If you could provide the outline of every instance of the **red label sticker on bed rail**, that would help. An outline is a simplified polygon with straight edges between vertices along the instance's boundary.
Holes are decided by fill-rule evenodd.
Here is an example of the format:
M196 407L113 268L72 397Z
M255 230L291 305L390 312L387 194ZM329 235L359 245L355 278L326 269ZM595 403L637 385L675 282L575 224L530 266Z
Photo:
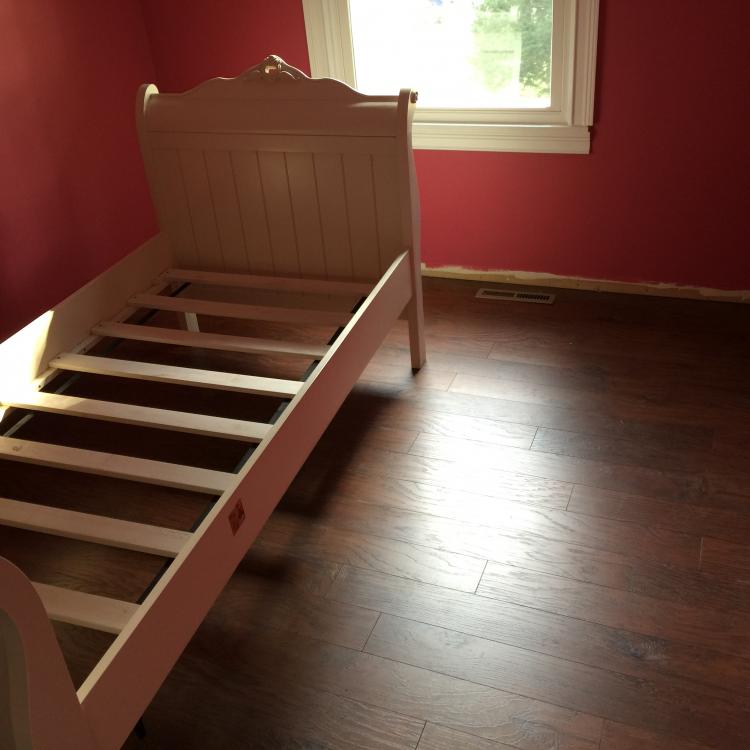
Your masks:
M245 519L245 512L241 500L238 500L234 508L229 515L229 523L233 534L235 536Z

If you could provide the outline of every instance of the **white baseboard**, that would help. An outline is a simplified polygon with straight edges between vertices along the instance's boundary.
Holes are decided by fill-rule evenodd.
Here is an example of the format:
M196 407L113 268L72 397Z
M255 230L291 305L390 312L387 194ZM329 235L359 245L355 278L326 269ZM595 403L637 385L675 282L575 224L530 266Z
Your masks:
M422 262L422 276L427 277L445 278L493 283L586 290L614 293L633 294L689 299L732 302L750 304L750 290L728 290L658 283L633 283L529 272L496 270L483 271L455 266L428 268Z

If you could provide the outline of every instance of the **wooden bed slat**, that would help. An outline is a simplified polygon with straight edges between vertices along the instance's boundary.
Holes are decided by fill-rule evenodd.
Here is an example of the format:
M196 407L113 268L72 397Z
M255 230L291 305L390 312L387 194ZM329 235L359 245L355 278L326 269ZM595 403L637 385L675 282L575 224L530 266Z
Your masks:
M102 357L65 353L56 358L49 364L57 369L128 378L187 385L284 398L295 395L304 384L300 381L293 381L198 369Z
M353 296L359 295L367 296L375 284L346 281L255 275L200 271L181 269L170 269L162 274L161 278L172 281L181 281L199 284L245 288L264 289L315 294Z
M334 311L239 304L170 296L147 294L138 294L130 297L129 304L134 306L152 309L192 313L203 315L252 320L286 322L311 325L345 326L352 317L351 313Z
M133 425L152 427L175 431L239 440L254 443L260 442L271 429L271 425L257 422L239 420L112 402L40 392L30 392L16 398L6 401L7 405L60 414L84 417Z
M138 609L138 605L119 600L34 582L33 585L40 597L50 619L105 632L116 634L121 632Z
M122 479L130 480L212 494L223 492L235 478L235 474L145 459L123 456L109 453L4 437L0 437L0 458Z
M190 537L190 533L177 530L52 507L0 497L0 525L23 529L166 557L175 557Z
M278 354L295 355L314 358L322 358L329 346L277 341L269 339L258 339L220 334L206 333L150 326L111 322L106 322L98 325L92 330L96 335L118 338L225 351L232 351L244 353Z

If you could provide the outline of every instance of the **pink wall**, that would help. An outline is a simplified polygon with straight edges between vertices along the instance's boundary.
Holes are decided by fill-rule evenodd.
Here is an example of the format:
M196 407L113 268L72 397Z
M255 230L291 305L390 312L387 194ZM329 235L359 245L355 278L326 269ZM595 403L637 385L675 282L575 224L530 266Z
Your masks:
M744 217L747 212L749 158L744 106L747 72L747 29L750 25L750 6L743 0L726 0L709 14L704 0L601 0L597 113L592 154L586 156L418 151L417 162L422 195L423 257L430 266L454 265L484 269L510 269L628 281L672 282L732 289L750 289L750 273ZM210 75L235 75L273 50L298 67L308 68L301 0L275 0L269 4L224 0L183 3L178 0L143 0L159 83L166 90L184 90Z
M242 0L141 0L150 39L158 86L164 91L182 91L210 77L234 77L273 52L309 74L307 47L301 0L274 0L267 2L250 2Z
M731 289L750 289L746 227L750 157L743 110L747 72L746 30L750 25L750 6L742 0L727 0L709 17L703 0L602 0L596 125L591 156L580 156L418 151L417 162L422 193L423 255L429 265L521 270L628 281L674 282ZM163 90L181 90L213 75L235 75L273 50L304 70L308 68L301 0L260 3L237 0L75 0L8 0L0 5L0 103L0 341L146 240L156 229L137 145L133 118L134 94L140 82L156 79Z
M0 213L0 341L50 307L150 237L156 230L135 134L134 107L137 85L155 77L140 5L136 0L7 0L0 4Z

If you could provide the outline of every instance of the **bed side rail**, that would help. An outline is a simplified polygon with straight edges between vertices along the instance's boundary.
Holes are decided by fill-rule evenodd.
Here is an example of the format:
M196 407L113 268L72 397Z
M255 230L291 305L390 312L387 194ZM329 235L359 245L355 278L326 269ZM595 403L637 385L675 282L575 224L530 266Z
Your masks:
M174 561L79 690L78 696L97 743L104 748L119 747L139 718L241 560L381 342L412 296L409 253L403 253L388 269L265 438Z
M0 556L0 747L15 750L97 750L86 725L77 696L53 630L40 598L28 578L10 562Z

